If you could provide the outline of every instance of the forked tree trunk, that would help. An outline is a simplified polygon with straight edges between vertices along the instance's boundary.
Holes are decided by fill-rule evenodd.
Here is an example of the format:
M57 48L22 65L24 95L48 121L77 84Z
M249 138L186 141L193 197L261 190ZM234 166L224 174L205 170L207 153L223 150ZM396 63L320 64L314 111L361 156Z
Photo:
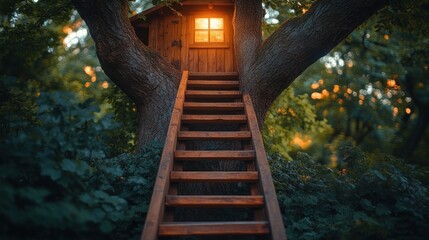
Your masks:
M263 13L261 0L235 0L236 4L234 16L234 38L241 90L251 94L258 120L261 125L270 105L290 83L310 65L328 52L345 38L351 32L384 5L388 0L317 0L305 15L286 22L266 40L262 43L261 28L261 23L263 19ZM104 70L111 80L136 102L139 114L138 144L141 145L153 141L163 142L171 113L181 74L158 54L142 44L135 34L127 16L128 0L72 0L78 11L87 24L96 45L97 55Z
M180 73L169 63L156 52L150 49L139 40L128 18L128 0L72 0L82 18L83 18L88 26L91 35L95 43L98 57L101 65L107 76L120 88L136 103L138 115L138 145L140 146L155 141L163 142L166 134L174 101L180 81Z

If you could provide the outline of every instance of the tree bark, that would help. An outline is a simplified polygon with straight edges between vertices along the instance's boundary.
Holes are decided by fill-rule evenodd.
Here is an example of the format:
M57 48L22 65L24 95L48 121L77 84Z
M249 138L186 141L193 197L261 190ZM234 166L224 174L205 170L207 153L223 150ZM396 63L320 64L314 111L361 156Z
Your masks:
M139 118L138 135L138 146L143 145L153 141L164 141L180 79L180 73L169 63L157 53L140 42L128 18L128 0L72 0L79 13L88 26L91 35L95 43L98 57L101 65L108 77L132 99L136 104Z
M388 0L320 0L315 2L306 14L300 17L292 19L286 22L263 43L261 26L263 19L263 13L261 0L236 0L233 23L234 29L234 42L238 69L240 76L240 87L243 92L249 92L252 98L260 126L269 107L282 91L290 85L293 80L315 61L327 53L357 27L388 2ZM139 114L138 144L142 145L152 141L164 141L170 116L180 79L180 74L158 54L141 43L137 37L128 19L127 12L128 0L72 0L78 11L87 24L96 45L98 57L103 68L111 80L136 102Z
M344 39L356 28L387 3L387 0L319 0L312 4L308 12L301 16L287 21L258 47L256 40L249 50L257 54L246 54L240 47L236 48L236 55L242 90L251 94L259 123L262 124L265 114L272 103L293 81L297 76L318 59L326 54ZM244 1L236 0L236 16L248 16L240 19L246 20L246 24L238 24L235 20L235 45L240 46L243 42L247 43L246 38L250 36L257 40L259 35L255 31L253 26L259 26L261 19L254 8L242 7L250 1L256 7L258 0Z

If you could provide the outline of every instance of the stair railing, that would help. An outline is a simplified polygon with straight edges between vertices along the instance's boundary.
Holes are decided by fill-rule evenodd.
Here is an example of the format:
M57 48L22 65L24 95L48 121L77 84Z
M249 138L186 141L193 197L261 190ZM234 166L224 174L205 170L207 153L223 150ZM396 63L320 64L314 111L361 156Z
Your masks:
M183 71L181 81L178 90L169 126L161 158L156 180L154 186L149 208L146 218L145 225L141 236L141 240L156 240L158 237L158 228L161 221L162 221L164 208L165 198L168 192L169 186L169 174L173 168L174 152L176 149L178 131L180 131L181 119L183 108L188 77L188 71Z
M252 142L256 155L256 166L259 170L260 186L262 190L265 200L265 205L266 215L268 219L270 226L271 235L273 240L286 240L286 235L283 223L282 215L278 203L276 196L275 188L273 182L263 142L259 128L258 123L251 99L249 93L243 93L243 101L245 109L246 114L248 118L248 123L252 138Z

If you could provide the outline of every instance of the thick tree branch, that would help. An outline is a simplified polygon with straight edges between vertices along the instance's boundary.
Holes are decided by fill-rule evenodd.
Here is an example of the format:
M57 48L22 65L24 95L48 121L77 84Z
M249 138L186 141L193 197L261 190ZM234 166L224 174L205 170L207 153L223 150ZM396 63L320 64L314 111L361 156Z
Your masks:
M253 98L257 100L256 107L256 111L259 119L262 123L265 114L271 104L280 93L291 84L291 82L309 66L327 53L344 39L356 28L386 4L389 0L319 0L314 3L306 14L300 17L292 19L286 22L263 43L260 48L254 64L246 74L240 72L240 76L247 78L239 80L250 83L243 86L243 91L250 92Z
M150 99L155 90L162 85L166 85L171 88L177 89L180 76L176 70L157 53L142 44L136 35L132 27L128 18L128 0L72 0L82 18L84 19L88 26L92 37L96 45L97 55L104 70L111 80L117 85L138 104L142 103L146 100ZM167 79L171 81L164 81Z
M234 19L233 18L234 34L234 44L236 56L239 56L237 64L240 73L243 74L249 72L253 65L257 55L257 50L260 46L262 42L262 33L261 29L263 17L262 0L237 0L235 4ZM246 85L246 82L240 81L241 85Z
M157 53L146 46L139 40L134 31L128 18L128 0L72 0L82 18L83 18L88 26L91 35L94 40L101 65L108 77L129 96L133 99L137 106L137 110L139 114L139 123L138 138L139 144L145 144L151 141L163 141L173 105L180 79L180 73L169 63Z

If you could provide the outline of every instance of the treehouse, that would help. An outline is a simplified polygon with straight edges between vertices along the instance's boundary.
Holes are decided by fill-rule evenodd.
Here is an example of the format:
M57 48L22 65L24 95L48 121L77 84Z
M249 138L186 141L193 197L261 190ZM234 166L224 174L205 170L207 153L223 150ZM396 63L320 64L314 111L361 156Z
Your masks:
M189 72L236 72L233 43L232 15L233 17L234 4L232 0L203 1L195 1L187 0L170 8L163 6L156 6L130 18L136 33L142 42L159 53L179 70L189 70Z
M143 43L157 52L178 69L183 72L171 118L152 196L141 238L142 240L175 239L185 236L196 236L202 239L207 236L231 236L235 239L261 239L286 240L286 235L266 155L250 95L239 90L239 78L237 73L234 54L232 21L234 2L230 0L196 1L188 0L169 8L164 6L151 8L130 19L137 35ZM214 212L207 209L217 209L229 212L228 216ZM239 194L233 195L242 185L246 185L246 190ZM234 191L227 190L218 184L232 186ZM217 146L213 148L212 143L217 141ZM210 192L206 191L207 186L211 186Z

